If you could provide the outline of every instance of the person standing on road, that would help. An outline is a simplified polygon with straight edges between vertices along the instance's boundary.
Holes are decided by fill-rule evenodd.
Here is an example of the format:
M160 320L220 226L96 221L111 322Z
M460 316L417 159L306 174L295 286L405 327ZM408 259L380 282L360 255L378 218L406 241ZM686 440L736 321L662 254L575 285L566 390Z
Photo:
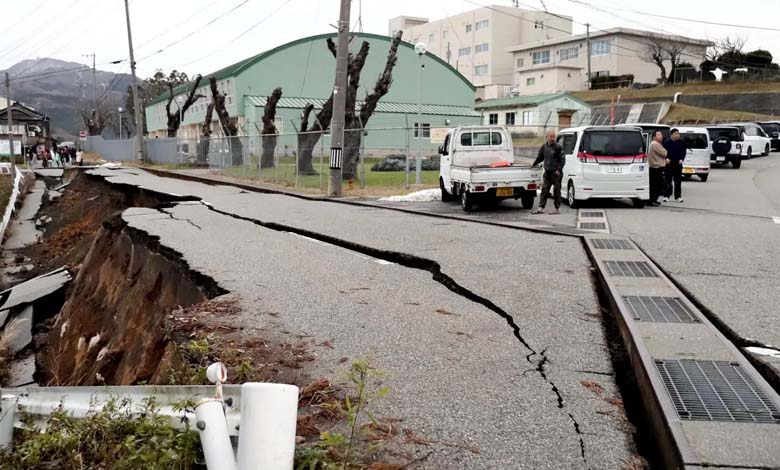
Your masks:
M658 199L664 191L664 168L666 165L667 155L667 151L662 144L663 135L659 129L653 132L653 138L647 152L648 157L649 171L650 197L649 206L656 206L660 205Z
M554 203L555 209L550 214L560 214L559 210L561 203L561 195L562 173L565 163L565 159L562 146L556 142L556 136L555 131L551 130L547 132L547 142L541 146L533 166L537 166L544 161L543 181L540 199L538 207L532 214L543 214L548 198L551 187L553 188Z
M675 202L682 203L683 201L681 194L682 171L686 154L685 142L680 139L680 134L678 129L671 129L671 137L665 140L663 145L667 152L667 165L665 169L665 192L663 201L667 203L673 192Z

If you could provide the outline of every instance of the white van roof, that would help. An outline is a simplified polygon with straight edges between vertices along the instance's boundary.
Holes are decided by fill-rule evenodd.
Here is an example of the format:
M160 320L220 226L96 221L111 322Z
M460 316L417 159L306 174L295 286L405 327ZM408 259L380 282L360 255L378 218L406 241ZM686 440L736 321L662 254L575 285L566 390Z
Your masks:
M690 127L676 127L676 129L678 129L680 133L701 133L705 134L707 133L707 129L702 127L692 127L688 126Z

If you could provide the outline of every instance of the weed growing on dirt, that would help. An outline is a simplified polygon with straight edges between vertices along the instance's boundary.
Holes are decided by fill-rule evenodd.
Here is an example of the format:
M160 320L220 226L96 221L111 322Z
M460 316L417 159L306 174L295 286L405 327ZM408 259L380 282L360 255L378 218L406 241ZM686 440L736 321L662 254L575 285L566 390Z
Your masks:
M0 350L0 387L6 386L10 377L10 361L8 352L4 350Z
M127 470L133 469L168 470L199 470L205 468L199 446L199 437L185 421L183 430L172 428L168 417L159 415L155 400L151 397L135 408L129 399L111 399L101 410L93 406L85 419L74 419L60 407L49 415L44 432L32 431L23 431L14 439L12 448L0 452L0 470L48 470L54 468L61 470L80 470L85 468Z
M372 367L368 359L361 358L354 361L346 374L346 378L355 389L349 390L343 401L324 402L318 406L331 412L336 416L343 416L343 422L335 425L330 432L321 432L319 441L311 445L301 445L296 449L295 470L342 470L363 468L370 456L380 448L382 442L373 436L371 430L382 425L367 408L369 404L375 400L385 397L390 392L387 386L375 386L372 378L383 376L382 372ZM358 424L363 414L372 422L365 426ZM344 432L338 431L343 428Z

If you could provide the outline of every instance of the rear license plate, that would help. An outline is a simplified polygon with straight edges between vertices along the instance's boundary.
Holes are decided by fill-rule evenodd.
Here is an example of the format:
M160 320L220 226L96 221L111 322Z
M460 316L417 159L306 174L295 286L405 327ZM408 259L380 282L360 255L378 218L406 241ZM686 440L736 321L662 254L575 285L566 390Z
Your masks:
M623 167L621 166L607 166L606 168L606 172L608 173L615 174L619 174L623 173Z
M683 168L683 173L686 174L691 174L695 173L695 172L694 168Z
M719 156L720 157L716 157L716 161L721 162L725 161L725 157Z
M508 187L506 188L497 188L496 191L496 196L501 197L510 197L514 195L514 188Z

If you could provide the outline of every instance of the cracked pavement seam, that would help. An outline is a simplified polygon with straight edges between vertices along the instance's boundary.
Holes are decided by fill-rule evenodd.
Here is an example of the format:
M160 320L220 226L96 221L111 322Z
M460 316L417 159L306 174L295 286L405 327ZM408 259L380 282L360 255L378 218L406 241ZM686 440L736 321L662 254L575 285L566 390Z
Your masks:
M525 357L526 361L535 366L535 370L550 387L556 397L558 409L563 410L565 406L563 397L555 383L548 376L544 366L550 361L546 354L546 348L540 352L536 351L522 335L519 327L512 316L493 302L460 285L452 278L443 272L438 262L410 254L378 249L304 229L272 222L266 222L220 210L203 200L199 202L213 212L233 218L249 222L274 231L290 233L306 237L338 247L397 264L409 268L423 270L430 272L434 281L439 283L454 293L483 306L497 314L505 320L512 330L515 337L529 352ZM582 459L589 469L582 429L571 412L566 412L579 441ZM535 362L532 357L537 355L541 358Z

